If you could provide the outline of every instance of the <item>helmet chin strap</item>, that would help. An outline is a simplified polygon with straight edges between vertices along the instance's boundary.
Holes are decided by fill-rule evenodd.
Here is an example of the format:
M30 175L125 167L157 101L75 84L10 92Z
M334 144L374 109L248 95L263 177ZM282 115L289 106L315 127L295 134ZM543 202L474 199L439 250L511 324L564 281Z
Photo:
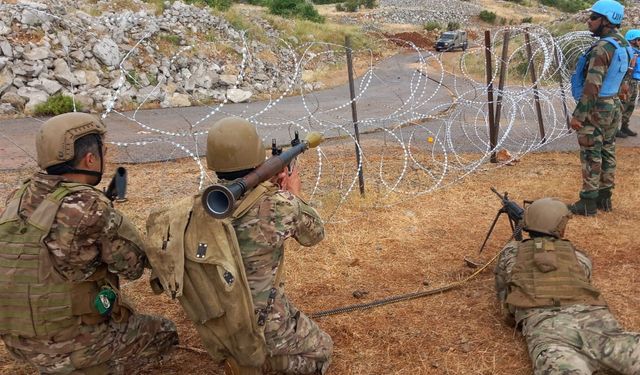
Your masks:
M103 175L103 171L94 171L78 169L71 169L70 171L65 173L71 173L82 174L91 176L96 177L98 178L96 182L94 183L89 184L93 186L94 186L98 185L101 181Z

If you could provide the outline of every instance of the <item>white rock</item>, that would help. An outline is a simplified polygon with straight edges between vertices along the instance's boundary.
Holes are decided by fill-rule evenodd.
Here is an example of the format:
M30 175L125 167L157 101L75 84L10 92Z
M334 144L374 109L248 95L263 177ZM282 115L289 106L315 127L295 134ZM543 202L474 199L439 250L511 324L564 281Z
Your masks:
M13 72L11 68L7 66L0 71L0 93L2 93L11 86L13 82L15 77Z
M22 87L18 89L17 94L23 98L27 101L25 108L25 112L32 113L35 109L38 104L46 102L49 97L49 95L44 91L29 87Z
M37 48L33 48L29 51L24 53L24 55L23 55L25 59L33 61L47 59L45 58L49 57L50 52L48 48L44 47L35 47Z
M228 89L226 94L228 99L233 102L235 103L239 103L247 101L252 95L252 92L239 89Z
M93 48L92 51L95 57L99 60L105 65L114 67L118 65L121 59L121 55L117 44L113 40L109 38L105 38L96 43Z

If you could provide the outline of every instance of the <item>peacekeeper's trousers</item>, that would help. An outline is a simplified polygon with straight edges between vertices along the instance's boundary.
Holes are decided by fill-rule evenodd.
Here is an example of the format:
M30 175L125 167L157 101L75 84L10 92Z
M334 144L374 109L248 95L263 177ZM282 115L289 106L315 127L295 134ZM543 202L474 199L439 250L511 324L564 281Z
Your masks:
M9 352L18 359L26 361L37 368L41 374L103 375L108 374L133 374L140 366L161 359L161 355L166 353L179 342L175 325L170 320L160 317L138 314L132 314L125 323L117 323L110 321L96 325L83 325L78 327L78 334L74 337L61 341L54 340L25 338L8 335L2 337Z
M630 118L634 111L638 94L638 80L631 79L629 85L629 96L627 101L622 102L622 112L621 127L624 128L629 126L629 122Z
M535 375L590 375L597 371L612 370L625 375L640 375L640 333L624 332L606 307L575 305L555 311L551 309L534 309L535 313L523 320L523 333L526 339L530 356L533 362Z
M278 292L265 326L265 338L268 352L267 365L270 370L290 374L313 374L317 373L324 374L330 365L333 346L333 342L330 336L326 333L312 320L290 303L285 295Z
M583 184L580 194L580 198L591 199L597 198L600 190L613 188L614 184L616 164L615 149L615 135L621 124L621 101L617 97L613 98L599 98L587 118L583 123L583 127L577 131L577 137L580 148L580 154L582 169Z

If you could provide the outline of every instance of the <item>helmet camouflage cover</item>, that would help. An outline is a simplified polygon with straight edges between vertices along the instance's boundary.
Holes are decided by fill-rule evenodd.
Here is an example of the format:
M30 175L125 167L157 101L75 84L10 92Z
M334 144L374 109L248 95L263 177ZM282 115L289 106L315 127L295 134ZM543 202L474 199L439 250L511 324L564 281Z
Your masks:
M207 140L207 149L206 156L208 168L216 172L233 172L253 168L261 164L265 159L265 148L254 126L247 120L237 117L227 117L216 122L209 130Z
M543 198L535 201L525 208L524 219L524 230L531 232L533 231L550 235L559 238L561 237L567 222L571 217L571 213L567 207L566 204L555 198Z
M72 160L74 157L74 142L78 139L89 134L97 134L102 137L106 132L106 126L96 117L92 115L84 113L73 112L59 115L47 120L41 127L36 137L36 148L38 165L43 169Z

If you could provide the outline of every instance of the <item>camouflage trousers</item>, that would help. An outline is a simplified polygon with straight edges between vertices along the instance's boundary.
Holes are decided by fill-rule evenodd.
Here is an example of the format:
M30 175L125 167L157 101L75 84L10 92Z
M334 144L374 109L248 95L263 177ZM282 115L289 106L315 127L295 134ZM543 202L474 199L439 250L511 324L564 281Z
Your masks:
M36 367L41 374L71 374L75 375L86 374L129 374L136 373L137 368L150 362L158 360L179 342L175 325L169 320L160 317L137 314L132 314L126 323L116 323L112 321L96 325L80 325L75 336L65 340L51 339L34 339L6 335L2 337L9 352L16 358L27 362Z
M627 101L622 102L622 110L621 127L624 128L629 126L629 122L630 118L634 111L638 94L638 81L631 79L629 86L629 97Z
M267 361L270 370L289 374L324 374L330 365L333 346L333 342L330 336L319 328L317 324L294 306L288 300L283 294L278 293L265 326L265 337L268 353Z
M606 307L575 305L555 311L551 309L532 309L537 312L523 320L523 333L526 339L530 356L533 362L535 375L590 375L594 372L612 370L620 374L635 375L640 374L640 333L623 332L616 320Z
M614 184L616 164L615 149L615 136L621 122L621 105L618 98L599 100L590 115L584 123L582 128L577 131L577 137L580 148L580 155L582 167L582 176L583 182L580 194L581 198L593 199L597 198L599 190L612 188Z

